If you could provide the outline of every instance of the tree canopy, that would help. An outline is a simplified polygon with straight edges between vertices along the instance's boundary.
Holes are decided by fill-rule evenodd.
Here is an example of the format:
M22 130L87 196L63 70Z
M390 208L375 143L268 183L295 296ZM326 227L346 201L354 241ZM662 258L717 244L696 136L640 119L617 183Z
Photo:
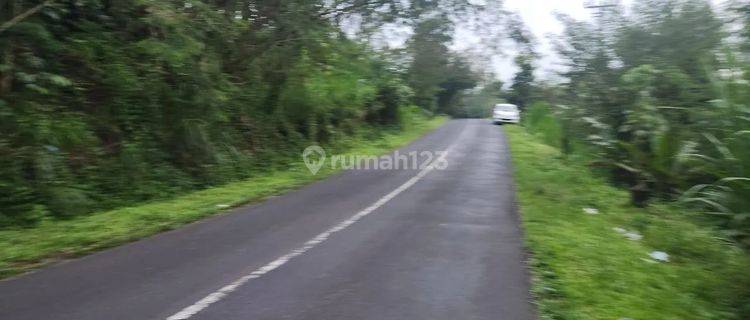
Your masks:
M400 108L414 103L427 112L456 113L463 91L473 88L480 79L462 54L449 49L456 24L477 26L487 22L487 13L499 7L458 0L425 1L341 0L333 1L311 0L1 0L0 5L0 201L0 226L32 223L45 216L64 217L161 197L248 177L271 164L280 165L309 143L335 143L363 127L398 127ZM366 42L367 36L390 24L414 30L404 50L376 49Z

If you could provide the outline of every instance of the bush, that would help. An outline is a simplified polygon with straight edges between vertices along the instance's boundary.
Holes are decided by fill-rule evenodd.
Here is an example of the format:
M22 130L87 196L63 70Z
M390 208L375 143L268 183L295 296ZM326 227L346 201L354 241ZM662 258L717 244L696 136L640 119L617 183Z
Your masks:
M531 105L523 115L523 124L528 130L530 132L540 137L543 142L554 147L561 148L563 144L563 134L561 121L553 113L549 105L544 102L536 102Z
M0 227L34 222L44 215L66 217L158 198L247 178L263 170L282 169L303 147L312 143L333 143L355 133L357 127L372 125L399 126L401 109L411 97L411 91L391 65L368 48L343 36L336 26L319 17L320 6L314 2L281 4L284 15L241 19L222 13L216 2L124 1L90 1L48 6L0 36L0 63L0 207ZM34 1L14 1L19 9L36 5ZM253 22L270 19L260 26Z

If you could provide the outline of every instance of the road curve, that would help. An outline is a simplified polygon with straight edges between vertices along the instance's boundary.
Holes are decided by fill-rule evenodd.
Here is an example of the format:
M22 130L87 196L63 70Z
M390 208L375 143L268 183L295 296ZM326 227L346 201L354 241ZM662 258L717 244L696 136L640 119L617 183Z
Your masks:
M89 320L176 319L295 319L316 320L351 319L364 320L399 319L506 319L513 320L534 319L518 219L515 207L508 149L501 129L484 120L454 120L399 151L402 155L414 151L445 151L446 170L438 170L433 167L392 170L350 170L279 197L231 211L179 229L0 282L0 319L16 320L61 319Z

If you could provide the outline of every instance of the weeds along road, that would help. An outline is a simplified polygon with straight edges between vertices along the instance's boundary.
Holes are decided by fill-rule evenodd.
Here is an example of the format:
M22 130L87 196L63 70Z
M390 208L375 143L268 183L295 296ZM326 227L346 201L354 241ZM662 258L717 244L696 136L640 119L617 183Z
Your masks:
M454 120L399 151L402 155L414 151L444 151L445 171L433 167L392 170L350 170L293 192L140 241L47 268L40 271L0 282L0 319L74 319L78 320L123 319L412 319L533 319L519 223L515 211L509 154L502 131L485 120Z

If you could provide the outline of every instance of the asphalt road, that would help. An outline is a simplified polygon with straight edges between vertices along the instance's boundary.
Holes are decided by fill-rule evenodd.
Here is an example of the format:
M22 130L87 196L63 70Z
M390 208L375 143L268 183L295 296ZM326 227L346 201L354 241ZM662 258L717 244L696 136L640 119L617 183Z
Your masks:
M154 319L299 319L312 320L451 319L534 319L518 219L515 207L509 155L502 130L485 120L454 120L399 151L402 155L414 151L449 151L443 156L445 171L433 166L395 170L349 170L299 190L143 240L0 282L0 320L73 319L77 320Z

